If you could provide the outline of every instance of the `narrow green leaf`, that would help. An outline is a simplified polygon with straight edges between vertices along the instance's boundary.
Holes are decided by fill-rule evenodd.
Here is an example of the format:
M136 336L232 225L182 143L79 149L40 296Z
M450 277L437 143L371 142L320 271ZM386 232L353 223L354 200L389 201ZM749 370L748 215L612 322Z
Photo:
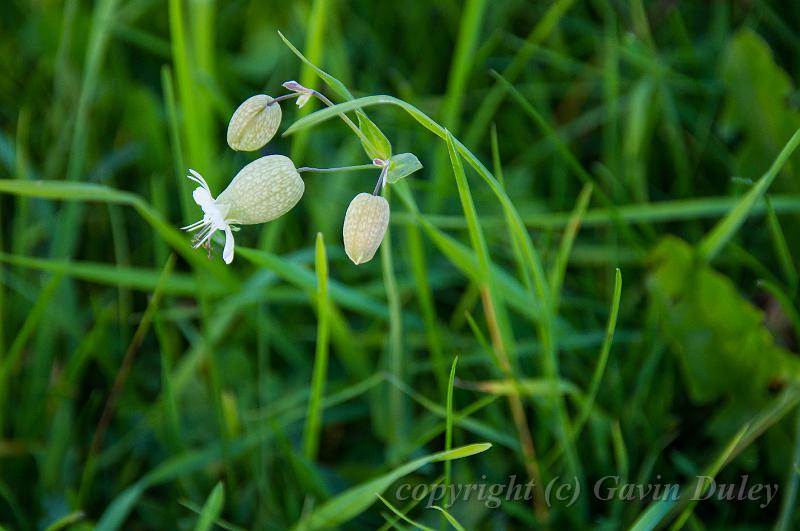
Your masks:
M389 326L387 348L387 362L389 375L403 382L406 364L404 345L402 306L394 263L393 241L391 228L385 232L380 249L381 268L385 293L389 312ZM388 431L390 459L396 459L401 447L407 442L407 435L409 431L406 404L400 392L392 387L388 397L388 410L392 420ZM386 188L384 192L386 200L391 203L392 188Z
M775 252L782 268L785 277L792 291L797 287L798 275L787 241L776 212L769 195L765 194L764 199L766 207L768 225L769 227Z
M783 494L780 510L780 515L774 529L777 531L790 531L793 527L794 518L797 501L798 487L800 483L800 474L797 463L800 463L800 409L795 414L794 439L794 449L791 461L795 466L788 471L788 476L787 485L781 487Z
M651 531L662 525L666 520L671 512L678 505L678 500L671 497L667 497L657 501L647 508L637 519L628 531Z
M376 496L396 515L405 522L410 524L423 531L434 531L433 529L415 521L411 519L398 509L395 507L387 500L379 494Z
M593 185L590 183L584 186L579 196L574 209L562 238L557 257L551 271L550 278L551 293L553 294L553 299L554 313L558 310L561 290L571 251L583 217L589 204L593 189Z
M78 522L86 518L86 514L82 511L74 511L58 519L47 527L44 531L58 531Z
M195 531L210 531L221 513L224 505L224 486L222 482L218 482L208 497L202 509L195 527Z
M374 503L376 494L381 494L395 481L430 463L468 457L488 450L492 445L488 443L478 443L457 448L453 450L431 454L417 459L399 467L384 475L351 488L328 501L319 507L295 526L296 530L308 528L313 529L336 526L347 522L365 510Z
M746 424L732 437L724 449L703 473L704 478L703 487L698 496L694 496L689 502L687 506L670 528L671 531L677 531L681 529L692 514L701 497L705 494L715 478L722 468L729 462L740 443L750 428L750 424ZM697 487L694 492L697 494ZM706 477L710 481L705 481Z
M768 170L740 200L734 208L721 220L709 232L698 245L697 250L700 257L707 262L711 262L736 233L749 215L756 203L761 199L800 143L800 129L798 129L789 140Z
M492 445L491 443L475 443L473 444L467 445L451 450L442 452L436 455L432 461L438 462L463 458L487 451Z
M800 387L792 385L757 414L752 421L741 428L727 443L723 450L705 470L703 474L713 479L724 467L746 449L768 429L779 421L787 414L795 408L800 400ZM680 496L668 496L655 502L645 510L629 529L629 531L649 531L659 528L663 528L674 516L679 509L684 508L682 515L691 515L694 506L698 501L693 497L698 484L695 477L692 481L682 486Z
M548 137L574 174L579 178L584 185L591 183L596 187L597 197L607 206L618 229L634 244L638 244L639 239L629 226L621 222L616 204L601 187L598 187L594 176L588 172L555 130L541 114L525 97L518 89L496 72L492 72L522 109L528 114L542 131Z
M453 387L457 362L459 357L455 357L452 364L448 384L446 402L446 419L445 442L445 451L451 450L452 446L453 416ZM444 504L447 506L449 497L449 488L451 480L451 473L452 465L450 461L445 461L445 474L444 479L445 493Z
M279 36L290 50L307 65L312 68L317 75L334 91L345 100L352 100L353 96L352 95L343 83L314 64L310 61L284 36L282 32L278 31Z
M370 120L364 112L360 110L356 112L360 129L363 134L362 140L362 144L366 153L370 159L377 159L386 160L392 158L392 150L391 143L376 124Z
M621 271L617 268L615 274L615 280L614 291L610 313L607 326L606 334L591 381L587 399L578 417L573 426L573 438L577 440L585 423L589 417L599 390L603 375L606 368L615 331L619 309L621 294L621 288L622 284Z
M238 288L239 282L219 261L210 261L191 247L188 238L162 218L160 213L138 195L105 186L78 182L4 180L0 179L0 193L7 193L20 196L84 202L102 202L114 204L124 204L130 206L179 254L196 269L209 272L221 285L230 290Z
M134 267L127 267L111 264L65 260L45 259L23 256L11 255L0 252L0 262L21 267L61 274L88 282L150 292L156 287L160 274L158 270ZM164 293L176 295L189 295L196 294L198 288L196 278L186 273L173 272L164 288ZM215 284L207 287L209 294L219 296L227 293L224 287Z
M247 531L246 529L235 525L219 517L214 523L219 527L228 531ZM199 515L202 511L203 507L195 503L193 503L187 500L180 500L179 502L182 506Z
M306 458L311 461L315 460L319 449L322 411L321 404L323 399L327 374L328 359L329 327L328 263L322 233L317 233L316 244L316 266L317 288L316 298L318 323L316 349L310 396L308 404L308 412L304 432L304 453Z
M430 508L440 511L448 522L458 531L465 531L465 528L447 511L441 507L433 505L435 506L430 506Z
M256 249L244 248L237 248L237 255L255 264L269 269L285 281L311 293L316 289L317 282L313 272L299 264L275 254ZM388 314L386 306L373 298L350 286L334 281L329 281L329 288L330 297L343 307L379 317L386 318Z

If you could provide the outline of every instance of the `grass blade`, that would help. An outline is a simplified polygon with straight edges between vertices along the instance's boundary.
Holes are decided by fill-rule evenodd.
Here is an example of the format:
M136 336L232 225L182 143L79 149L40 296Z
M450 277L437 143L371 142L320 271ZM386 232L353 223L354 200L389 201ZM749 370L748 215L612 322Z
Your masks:
M445 442L445 451L449 451L452 447L453 415L453 386L458 358L456 357L453 361L451 368L447 390L446 405L446 419ZM449 491L451 480L451 473L452 463L446 460L445 465L444 483L445 491L444 505L448 505Z
M592 184L586 184L583 188L579 196L572 214L563 235L556 260L551 270L550 279L551 292L553 295L553 311L557 312L559 306L560 294L571 251L583 217L589 204L593 188Z
M415 521L406 516L405 514L395 507L387 500L379 494L376 496L396 515L402 520L407 523L414 526L419 529L423 531L434 531L433 529Z
M764 195L781 170L800 143L800 128L792 136L767 171L756 183L739 201L733 209L709 231L697 246L697 252L701 259L707 262L711 262L736 233L749 215L755 205Z
M388 372L399 381L404 381L405 354L403 342L403 325L401 304L397 284L393 255L391 226L386 232L380 248L381 269L389 312L388 355ZM396 459L398 450L405 445L405 436L408 431L406 406L401 393L395 388L391 388L389 398L389 407L393 421L390 426L389 437L391 442L389 452L392 459ZM386 188L384 193L387 201L391 201L390 188Z
M384 475L351 488L333 498L316 509L298 524L294 529L332 527L346 523L365 510L374 503L376 495L381 494L395 481L409 474L430 463L468 457L488 450L492 445L488 443L480 443L463 446L449 451L440 452L422 457L403 465Z
M323 237L321 233L317 233L316 243L317 309L318 324L315 359L311 386L312 390L309 398L308 411L304 433L304 453L306 458L311 461L316 460L320 442L321 420L321 402L323 398L327 376L329 332L328 266Z
M86 516L83 511L74 511L60 518L45 528L45 531L58 531L67 528L72 525L83 520Z
M429 508L437 510L442 513L444 517L453 527L457 531L465 531L465 528L447 511L441 507L433 505Z
M353 96L343 83L317 66L303 55L283 34L282 32L278 31L279 36L287 47L304 63L314 72L335 92L342 98L346 100L352 100Z
M219 517L223 509L224 504L225 492L224 486L222 482L218 482L207 498L199 515L197 523L195 527L195 531L211 531L216 521Z
M573 431L573 438L577 439L579 437L583 427L590 415L599 390L602 379L608 360L612 344L616 326L620 302L622 281L620 268L615 270L615 280L612 303L605 337L592 378L587 396L586 402L574 424Z

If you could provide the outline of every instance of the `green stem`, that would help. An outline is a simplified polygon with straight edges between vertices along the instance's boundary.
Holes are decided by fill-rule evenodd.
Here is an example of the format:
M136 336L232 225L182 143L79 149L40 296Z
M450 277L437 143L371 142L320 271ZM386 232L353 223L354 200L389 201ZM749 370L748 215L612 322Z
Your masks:
M362 165L358 165L341 167L329 168L325 168L303 167L297 168L297 172L302 173L307 172L328 173L340 171L370 170L376 169L376 166L373 164L366 164Z

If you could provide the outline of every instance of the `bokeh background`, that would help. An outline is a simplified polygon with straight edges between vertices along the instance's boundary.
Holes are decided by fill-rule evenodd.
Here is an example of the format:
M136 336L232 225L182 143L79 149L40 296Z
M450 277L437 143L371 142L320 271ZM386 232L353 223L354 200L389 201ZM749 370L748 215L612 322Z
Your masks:
M791 1L451 0L421 1L5 0L0 25L0 522L6 529L289 529L347 490L451 445L491 442L490 450L452 462L451 483L493 483L579 477L584 491L574 507L556 501L547 510L521 499L490 508L479 500L459 501L447 510L465 529L796 528L800 440L797 285L800 156L778 156L800 125L800 4ZM218 242L211 262L177 228L200 218L185 171L198 169L217 194L255 154L232 152L225 143L226 124L237 104L255 93L282 94L281 83L295 78L342 102L281 40L277 31L359 97L386 93L412 104L449 130L497 176L542 261L548 296L542 299L501 204L484 179L464 163L477 218L466 217L446 144L396 106L365 109L398 152L414 152L425 168L389 190L393 221L378 257L356 268L340 246L343 215L353 195L373 188L377 172L305 174L306 193L298 206L277 221L237 232L237 259L223 267ZM600 477L615 476L621 482L694 484L697 474L714 475L719 483L779 484L774 501L708 500L597 499L590 489ZM337 120L268 143L262 154L289 154L298 166L331 167L369 163L357 138ZM444 529L443 513L395 498L396 485L442 482L444 464L436 461L404 476L383 491L387 501L417 523ZM410 528L367 488L353 504L364 506L339 524L343 529ZM327 254L329 303L320 298L314 246L319 232ZM322 402L311 398L313 363L329 352ZM492 263L485 267L467 220L479 220ZM287 101L281 131L302 115ZM447 406L450 366L457 355L451 409ZM320 431L310 426L308 411L320 406ZM776 163L769 189L753 186ZM618 310L614 303L616 268L623 278ZM327 338L318 331L321 314L330 330Z

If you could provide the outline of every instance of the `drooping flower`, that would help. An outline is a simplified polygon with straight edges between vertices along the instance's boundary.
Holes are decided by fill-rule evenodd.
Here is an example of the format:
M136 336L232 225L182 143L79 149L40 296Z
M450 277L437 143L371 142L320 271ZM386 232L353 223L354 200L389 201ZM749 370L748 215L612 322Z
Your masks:
M374 256L382 241L389 223L390 210L388 202L383 196L366 193L360 193L351 201L346 212L343 228L343 237L346 255L357 265L370 261Z
M272 155L259 158L245 166L234 178L225 190L215 200L206 182L198 172L191 170L187 177L200 185L193 192L193 199L203 209L204 218L182 229L189 231L200 231L195 237L195 248L208 244L216 231L220 230L225 232L225 243L223 251L223 259L227 265L232 262L234 254L234 242L233 231L238 230L237 225L255 224L268 222L284 214L297 204L304 192L304 183L291 160L283 155Z
M244 101L236 110L232 116L227 131L227 142L232 149L239 151L254 151L260 149L270 141L276 133L281 121L282 115L280 104L268 95L260 94L251 97Z

